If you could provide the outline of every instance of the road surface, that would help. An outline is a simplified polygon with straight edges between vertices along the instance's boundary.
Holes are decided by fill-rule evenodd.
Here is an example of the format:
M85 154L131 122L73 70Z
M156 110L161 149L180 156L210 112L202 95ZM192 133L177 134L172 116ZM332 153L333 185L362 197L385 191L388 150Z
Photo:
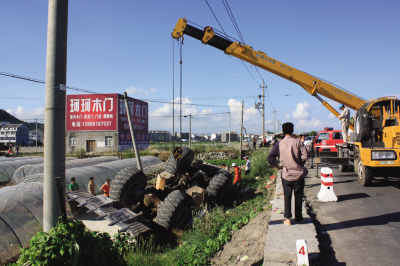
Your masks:
M316 215L317 222L316 226L319 233L321 252L327 253L322 265L345 265L349 266L370 265L400 265L400 180L395 178L387 179L377 177L370 187L363 187L359 184L357 175L353 173L341 173L337 166L332 166L333 171L334 191L338 198L338 202L319 202L317 196L320 189L320 179L315 178L315 169L310 169L306 182L305 193Z

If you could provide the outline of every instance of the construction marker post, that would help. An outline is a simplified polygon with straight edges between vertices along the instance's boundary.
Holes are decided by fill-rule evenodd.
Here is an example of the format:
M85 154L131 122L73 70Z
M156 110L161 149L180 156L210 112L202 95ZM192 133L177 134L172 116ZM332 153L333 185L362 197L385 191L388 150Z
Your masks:
M307 241L303 239L301 239L296 241L297 259L297 265L304 265L309 266L309 262L307 245Z
M319 200L324 202L337 201L337 198L333 190L333 184L332 169L331 169L327 167L323 167L322 169L321 167L321 188L318 194L318 198Z

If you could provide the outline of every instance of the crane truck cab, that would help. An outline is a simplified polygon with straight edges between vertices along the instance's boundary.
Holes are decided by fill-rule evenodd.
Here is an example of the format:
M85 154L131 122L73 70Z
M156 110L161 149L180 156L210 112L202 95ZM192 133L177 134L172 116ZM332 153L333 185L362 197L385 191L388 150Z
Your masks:
M317 149L318 154L322 155L322 154L330 156L333 156L337 154L337 149L336 144L343 143L342 134L342 130L335 130L331 127L325 127L324 130L320 131L317 135L314 141L314 149Z

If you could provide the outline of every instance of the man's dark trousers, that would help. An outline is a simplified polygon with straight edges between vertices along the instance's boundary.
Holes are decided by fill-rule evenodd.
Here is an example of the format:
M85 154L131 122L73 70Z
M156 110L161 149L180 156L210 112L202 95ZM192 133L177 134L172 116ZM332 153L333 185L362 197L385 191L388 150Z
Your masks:
M302 203L303 199L305 182L303 178L297 181L288 181L282 178L282 186L283 186L285 201L284 199L285 206L284 213L284 217L289 219L292 218L291 208L292 196L294 190L295 202L295 221L300 223L303 219L302 212Z

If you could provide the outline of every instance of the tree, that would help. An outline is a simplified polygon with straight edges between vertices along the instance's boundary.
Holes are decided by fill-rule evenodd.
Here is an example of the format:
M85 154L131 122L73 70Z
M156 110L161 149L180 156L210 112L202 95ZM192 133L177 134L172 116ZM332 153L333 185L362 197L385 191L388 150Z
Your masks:
M315 131L311 131L310 133L309 131L309 136L316 136L317 134L317 132Z

